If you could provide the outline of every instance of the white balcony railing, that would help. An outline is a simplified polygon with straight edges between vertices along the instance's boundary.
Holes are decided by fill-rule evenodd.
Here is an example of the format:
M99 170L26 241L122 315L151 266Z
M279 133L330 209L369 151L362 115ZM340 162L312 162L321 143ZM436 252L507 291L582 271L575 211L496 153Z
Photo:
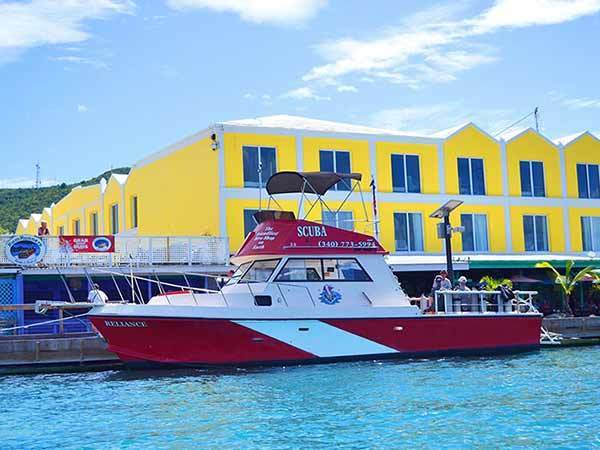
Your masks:
M227 238L207 236L187 237L160 236L156 237L122 236L116 235L115 240L115 253L68 253L60 246L58 237L50 236L42 238L46 245L46 253L42 261L37 264L38 267L51 266L115 266L132 264L137 266L170 264L175 265L190 265L199 264L203 265L220 264L227 264L229 257L229 247ZM6 244L13 236L0 236L0 265L14 265L5 254Z

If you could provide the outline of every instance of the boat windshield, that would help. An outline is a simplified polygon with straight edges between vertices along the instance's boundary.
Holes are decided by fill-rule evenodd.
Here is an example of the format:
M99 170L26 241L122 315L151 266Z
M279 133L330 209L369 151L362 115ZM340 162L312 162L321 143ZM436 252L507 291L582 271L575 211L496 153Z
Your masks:
M237 283L248 268L252 263L251 261L242 264L238 266L236 270L227 282L226 285L232 285Z
M259 260L255 261L252 265L244 274L241 278L239 282L243 283L244 282L249 283L266 282L270 277L279 263L281 259L274 259L270 260Z

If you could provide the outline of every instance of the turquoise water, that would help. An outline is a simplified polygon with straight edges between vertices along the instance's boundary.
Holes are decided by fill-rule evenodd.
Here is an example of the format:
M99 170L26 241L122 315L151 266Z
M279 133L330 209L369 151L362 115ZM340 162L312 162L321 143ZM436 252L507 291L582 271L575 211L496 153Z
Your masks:
M600 447L600 347L551 350L503 357L434 359L428 360L368 362L213 372L194 370L119 372L24 376L0 377L0 448L180 448L205 447L215 448L432 447Z

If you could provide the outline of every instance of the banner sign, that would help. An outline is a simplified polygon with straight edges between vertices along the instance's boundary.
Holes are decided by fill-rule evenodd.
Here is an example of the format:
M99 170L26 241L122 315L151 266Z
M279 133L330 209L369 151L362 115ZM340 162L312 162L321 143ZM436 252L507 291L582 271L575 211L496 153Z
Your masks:
M376 240L371 236L343 229L304 220L274 220L260 223L248 236L236 256L259 255L313 254L345 254L368 253L385 254L386 252Z
M26 235L22 235L20 236L16 236L7 241L5 245L5 254L8 260L14 264L21 266L34 266L42 261L46 253L46 245L44 240L34 236Z
M61 250L70 253L114 253L115 249L115 241L114 236L110 235L102 236L59 236L59 243Z

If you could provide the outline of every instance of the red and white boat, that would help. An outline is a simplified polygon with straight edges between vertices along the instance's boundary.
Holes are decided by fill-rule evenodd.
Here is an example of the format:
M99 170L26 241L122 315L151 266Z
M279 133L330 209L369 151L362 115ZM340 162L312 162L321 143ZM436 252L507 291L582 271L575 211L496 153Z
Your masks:
M239 267L221 291L201 293L188 289L156 296L145 304L109 303L94 307L88 316L107 341L109 348L127 363L175 364L204 366L307 363L357 359L369 359L465 353L481 353L531 350L539 347L542 315L528 302L518 299L488 312L487 303L472 294L469 311L451 306L454 294L446 294L446 306L429 313L411 303L384 259L386 252L372 236L295 218L292 212L265 210L255 214L258 224L231 261ZM296 192L320 196L342 179L360 180L360 174L305 173L281 172L272 176L267 184L269 194Z

